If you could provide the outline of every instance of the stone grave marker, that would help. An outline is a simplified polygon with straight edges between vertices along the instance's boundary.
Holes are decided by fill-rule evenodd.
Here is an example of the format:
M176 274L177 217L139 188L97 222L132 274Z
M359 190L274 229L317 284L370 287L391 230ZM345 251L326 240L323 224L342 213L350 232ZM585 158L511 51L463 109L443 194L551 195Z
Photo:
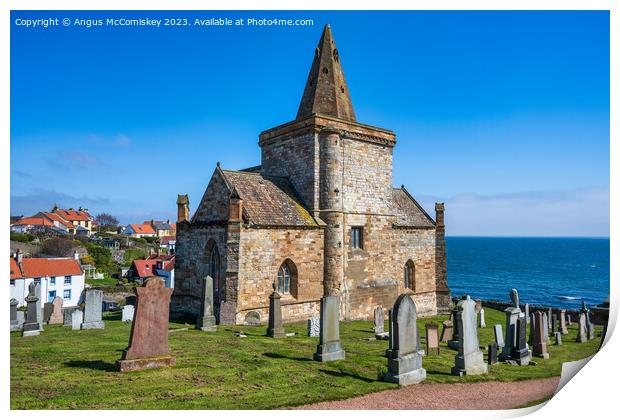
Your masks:
M529 325L531 323L529 307L529 303L527 303L524 305L524 309L526 320L526 321Z
M452 340L453 336L453 324L451 320L447 320L442 322L441 342L447 343L448 341Z
M276 285L274 282L272 285L273 291L269 297L269 318L268 323L267 336L275 338L282 338L286 336L283 326L280 301L281 297L276 290Z
M455 306L452 310L451 314L452 320L453 330L452 339L448 341L448 347L456 350L458 349L460 337L459 326L457 319L458 308Z
M586 317L585 313L581 312L579 316L579 326L577 338L577 342L582 343L587 341L587 334Z
M548 308L547 317L548 326L548 330L552 329L552 317L553 313L552 308Z
M47 324L54 325L59 324L63 324L63 300L60 296L56 296L52 302L52 311Z
M20 326L17 317L17 308L18 302L16 299L12 298L11 300L10 298L10 331L18 331L20 330Z
M68 327L72 326L72 320L71 315L73 311L77 309L77 307L66 307L68 308L63 308L63 326L65 327L70 326Z
M21 331L23 327L23 325L25 321L25 312L23 311L17 311L17 319L18 327L16 331Z
M102 302L103 292L100 290L90 289L86 289L84 302L85 302L83 317L82 329L104 329L104 323L102 320Z
M544 335L544 319L543 315L540 311L534 312L534 320L531 326L531 331L533 331L532 351L532 355L536 357L541 357L545 359L549 359L549 355L547 347L547 341Z
M23 325L22 334L23 337L39 335L41 330L39 326L38 321L37 314L38 316L37 308L41 308L38 297L36 295L36 287L33 282L29 286L29 293L25 300L26 302L26 308L27 308L25 321Z
M45 302L43 306L43 323L45 324L49 324L49 320L51 316L53 309L53 304L50 302Z
M261 325L260 314L255 311L251 311L246 314L244 321L245 326L246 325L255 326L259 326Z
M586 316L587 337L589 341L590 340L594 339L595 335L595 329L594 324L590 321L589 316Z
M202 288L202 294L201 311L202 315L198 317L198 321L196 325L196 328L206 332L213 332L217 330L216 319L214 315L214 282L211 276L203 277Z
M174 365L175 357L170 355L168 340L168 325L170 298L174 290L165 286L164 280L159 277L149 277L143 287L136 287L137 302L134 320L132 324L128 348L124 350L121 359L116 361L116 369L121 372L140 370L149 368L166 367Z
M532 346L535 340L535 317L534 313L530 313L530 319L529 321L530 327L529 331L528 344Z
M519 300L518 291L515 289L511 289L510 296L512 302L512 306L506 308L504 311L506 318L506 327L504 345L502 352L499 356L499 359L503 361L511 359L512 350L516 343L517 335L517 320L524 315L519 306Z
M479 312L479 327L481 328L485 328L486 326L485 317L485 313L484 308L481 308Z
M560 331L559 331L555 333L555 344L558 345L562 345L562 335Z
M501 324L496 324L494 327L495 342L497 345L498 349L502 349L505 345L504 341L504 337Z
M559 319L560 324L559 327L561 334L567 334L568 332L566 321L566 311L561 309Z
M487 362L490 365L499 363L498 362L498 348L497 343L492 343L488 345Z
M482 308L482 301L480 299L476 299L475 302L475 306L476 314L479 314Z
M36 309L36 312L37 322L39 326L39 331L43 331L44 329L43 325L44 321L43 312L43 308L41 302L42 302L41 297L41 286L40 282L33 282L34 286L34 293L38 300L38 305Z
M135 309L133 305L125 305L122 310L122 322L133 322L134 315L134 311Z
M393 314L392 309L388 309L388 324L389 328L388 339L389 341L388 345L388 349L386 349L385 355L389 360L392 356L392 350L394 341L394 337L392 333L392 324Z
M426 337L426 355L438 355L440 351L439 347L439 343L438 326L436 323L425 323Z
M383 308L380 306L375 308L374 313L374 331L375 335L382 334L385 332L384 329L384 315Z
M552 314L552 320L551 322L552 328L551 332L553 336L554 335L556 334L554 333L558 331L558 319L557 314Z
M511 353L511 359L518 363L518 364L522 366L528 365L531 359L530 352L527 346L526 339L526 325L527 325L524 315L517 320L517 328L516 341Z
M572 326L572 318L571 314L568 314L567 316L567 320L568 326Z
M313 318L309 318L307 322L308 334L309 337L318 337L320 334L320 318L318 317L311 317Z
M543 336L548 344L550 344L549 332L548 327L548 315L545 311L545 313L543 313Z
M320 315L320 338L316 353L314 353L314 360L323 362L325 361L340 360L345 358L345 352L342 348L339 335L339 316L340 300L338 296L330 295L321 298Z
M72 330L80 330L82 326L83 320L83 312L80 308L73 310L71 313L71 322Z
M426 378L426 371L422 366L422 355L418 346L417 339L418 335L416 322L417 318L416 305L408 294L401 294L396 301L392 310L390 330L390 354L391 356L388 360L388 371L383 377L385 381L406 385L416 384L422 381Z
M452 369L452 374L457 375L475 375L487 373L488 368L484 361L483 353L479 349L478 330L477 332L475 304L468 295L466 298L458 302L457 307L457 316L458 328L461 333L459 340L458 354L455 357L455 365Z

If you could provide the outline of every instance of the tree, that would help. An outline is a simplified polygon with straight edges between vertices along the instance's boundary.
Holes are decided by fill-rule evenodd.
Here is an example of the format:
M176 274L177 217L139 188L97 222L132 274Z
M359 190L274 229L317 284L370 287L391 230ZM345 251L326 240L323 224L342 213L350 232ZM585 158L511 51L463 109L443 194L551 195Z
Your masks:
M106 213L101 213L97 215L96 215L95 219L98 225L102 227L116 228L119 224L119 223L118 219L110 214Z
M74 242L68 239L63 238L59 237L56 237L45 240L42 244L41 247L41 253L45 255L60 257L68 257L73 255L74 250L76 247Z

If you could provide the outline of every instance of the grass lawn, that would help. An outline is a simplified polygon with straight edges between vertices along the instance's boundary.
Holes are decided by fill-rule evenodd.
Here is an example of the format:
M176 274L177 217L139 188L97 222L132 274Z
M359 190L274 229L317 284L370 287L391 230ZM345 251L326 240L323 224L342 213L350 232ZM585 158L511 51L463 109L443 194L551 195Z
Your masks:
M346 398L399 386L379 381L377 376L388 368L384 352L388 345L387 341L368 341L364 339L373 336L371 321L342 322L340 329L347 360L325 363L315 362L311 359L319 338L306 337L306 324L286 324L286 332L296 332L297 336L274 340L265 336L266 327L220 326L217 333L207 333L192 329L170 333L169 338L171 351L176 357L176 367L125 373L114 372L114 363L128 343L130 325L120 322L120 314L105 314L105 330L88 330L74 331L61 326L47 326L40 336L22 338L19 333L11 333L11 409L269 409ZM427 381L440 383L485 381L489 380L514 381L560 375L562 362L581 359L596 352L600 342L599 337L586 343L576 343L577 328L574 323L563 338L564 346L549 345L550 360L534 358L538 365L521 367L501 364L491 366L488 375L459 377L450 374L456 352L442 345L440 355L424 357L423 367L427 370ZM493 341L493 324L504 323L504 313L486 308L485 312L487 327L479 330L480 344L484 347ZM418 320L422 336L424 322L446 320L447 316ZM241 330L248 335L244 338L235 337L232 332ZM171 322L170 329L181 328L187 325Z
M86 278L85 283L92 286L103 286L110 285L115 286L118 282L118 280L111 277L107 274L105 274L103 279L87 279Z

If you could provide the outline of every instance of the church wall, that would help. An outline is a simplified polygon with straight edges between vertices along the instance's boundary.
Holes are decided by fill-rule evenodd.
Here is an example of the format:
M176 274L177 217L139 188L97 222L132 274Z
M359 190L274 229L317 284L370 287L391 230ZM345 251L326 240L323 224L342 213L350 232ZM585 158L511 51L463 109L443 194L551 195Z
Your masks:
M319 229L289 229L285 228L267 229L243 228L240 235L239 258L239 285L236 322L242 324L248 312L255 311L259 313L262 321L267 323L268 315L269 296L272 291L272 283L277 282L277 273L282 263L288 258L293 261L297 269L297 288L291 286L291 295L284 295L281 300L283 318L285 322L301 321L313 316L318 316L319 301L323 292L323 231Z
M228 220L229 212L228 205L229 207L228 199L230 191L220 171L216 169L210 181L192 220L194 222L208 223L213 222L222 222Z

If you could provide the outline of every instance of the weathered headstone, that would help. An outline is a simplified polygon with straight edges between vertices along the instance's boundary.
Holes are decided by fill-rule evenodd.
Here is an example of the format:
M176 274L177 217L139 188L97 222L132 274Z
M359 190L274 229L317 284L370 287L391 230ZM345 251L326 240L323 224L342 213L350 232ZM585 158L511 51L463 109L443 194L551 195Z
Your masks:
M534 313L530 313L530 319L529 321L530 327L529 331L528 344L533 346L533 344L535 340L535 317Z
M34 336L40 334L40 327L38 321L37 314L38 316L37 308L42 309L38 298L36 295L36 287L33 283L29 285L29 293L25 300L27 309L25 323L24 321L22 332L22 336Z
M568 326L572 326L572 318L571 314L568 314L567 317L567 322Z
M53 310L53 304L50 302L45 302L43 306L43 322L44 324L48 324Z
M320 318L318 317L311 317L313 318L309 318L307 322L308 334L309 337L318 337L320 334Z
M482 301L480 299L476 299L475 302L475 306L476 314L479 314L482 309Z
M501 324L497 324L494 326L495 344L496 342L498 348L502 348L505 346L504 337Z
M33 282L34 286L34 295L37 297L38 301L38 305L36 309L36 314L37 322L39 326L39 331L43 331L44 329L43 325L44 323L43 310L41 302L42 302L41 297L41 286L40 282ZM30 290L30 285L29 288Z
M470 375L487 374L488 368L484 361L483 353L479 349L479 344L477 327L476 322L475 303L468 297L457 304L458 311L457 314L457 320L461 334L459 341L458 353L455 357L455 365L452 369L452 373L456 375Z
M547 344L550 344L549 332L548 325L548 315L545 311L545 313L543 313L543 337L546 340Z
M345 352L342 348L340 341L339 330L339 311L340 301L339 296L329 295L321 298L320 317L320 322L321 326L320 333L320 341L314 354L314 360L323 362L325 361L340 360L345 358Z
M246 314L244 321L244 324L247 325L253 326L257 326L261 325L261 321L259 313L255 311L251 311Z
M552 317L553 313L552 308L548 308L547 314L548 330L552 329L552 321L553 321Z
M71 312L71 322L72 330L80 330L83 322L83 312L82 310L78 308Z
M581 312L579 316L578 333L576 342L582 343L587 341L587 332L586 317L585 313Z
M543 315L540 311L534 312L534 321L530 327L533 332L532 351L532 355L537 357L541 357L545 359L549 358L549 355L547 347L547 341L544 335L544 319Z
M589 341L590 340L594 339L595 335L595 329L594 324L590 321L589 316L586 316L587 337Z
M63 326L65 327L70 326L68 327L72 326L72 312L78 308L76 307L70 307L66 308L63 308Z
M212 276L203 277L202 289L201 316L198 317L198 321L195 328L208 332L213 332L217 330L216 319L214 315L214 289Z
M552 314L552 319L551 323L552 327L551 331L552 335L555 335L555 331L556 333L558 330L558 319L557 314Z
M122 372L140 370L151 368L172 366L175 362L175 357L170 355L168 340L168 324L170 299L173 289L165 287L164 279L157 277L150 277L146 282L145 287L136 287L137 304L128 347L123 353L121 359L116 362L116 369Z
M453 336L453 323L451 320L447 320L442 322L441 342L447 343L448 341L452 340Z
M457 319L458 308L455 306L451 312L451 317L453 328L452 339L448 341L448 347L458 351L460 336L459 325Z
M53 325L58 324L63 324L63 299L57 295L52 302L52 311L47 324Z
M529 303L526 303L524 306L524 311L526 319L526 321L529 325L531 323L529 307Z
M102 320L102 302L103 292L100 290L90 289L86 289L84 302L85 302L84 312L83 316L84 320L82 324L82 329L104 329L104 323Z
M276 285L274 282L272 285L273 290L269 298L269 316L268 323L267 336L275 338L282 338L287 336L284 330L283 325L280 300L281 298L276 289Z
M530 353L526 343L526 321L524 315L517 320L517 328L516 341L511 353L511 359L519 364L519 365L524 366L529 364L531 359Z
M559 331L555 333L555 344L558 345L562 345L562 335L560 331Z
M559 321L560 322L559 327L561 334L567 334L568 332L567 326L566 323L566 312L565 310L561 310L560 312Z
M506 327L504 345L502 352L499 356L499 359L503 361L511 359L512 350L516 343L517 337L517 320L524 316L519 306L519 300L518 291L515 289L511 289L510 296L512 302L512 306L506 308L504 311L506 318Z
M485 312L483 308L481 308L479 312L479 326L480 328L484 328L486 327L485 316Z
M492 343L488 345L487 363L490 365L499 363L498 362L498 348L497 343Z
M395 302L392 312L390 330L391 356L388 360L388 371L384 376L384 380L402 385L407 385L419 383L426 378L426 370L422 368L422 355L418 346L417 339L417 316L415 304L409 295L405 294L401 294Z
M440 350L439 347L439 342L438 325L435 323L425 323L426 341L426 354L429 355L433 354L434 355L438 355Z
M19 331L20 327L17 317L17 308L18 302L16 299L12 298L11 300L10 298L10 331Z
M25 321L25 312L23 311L17 311L17 320L18 326L17 331L21 331L24 323Z
M520 308L519 301L519 297L517 289L512 288L510 292L510 297L512 304L513 307L521 309Z
M384 315L383 308L380 306L375 308L374 313L374 331L375 335L384 333Z
M122 322L133 322L134 315L134 311L135 309L133 305L125 305L122 310Z
M388 345L388 349L386 349L385 354L388 359L392 358L392 351L394 340L394 335L392 334L393 314L393 308L388 310L388 323L389 329L388 338L389 342Z

